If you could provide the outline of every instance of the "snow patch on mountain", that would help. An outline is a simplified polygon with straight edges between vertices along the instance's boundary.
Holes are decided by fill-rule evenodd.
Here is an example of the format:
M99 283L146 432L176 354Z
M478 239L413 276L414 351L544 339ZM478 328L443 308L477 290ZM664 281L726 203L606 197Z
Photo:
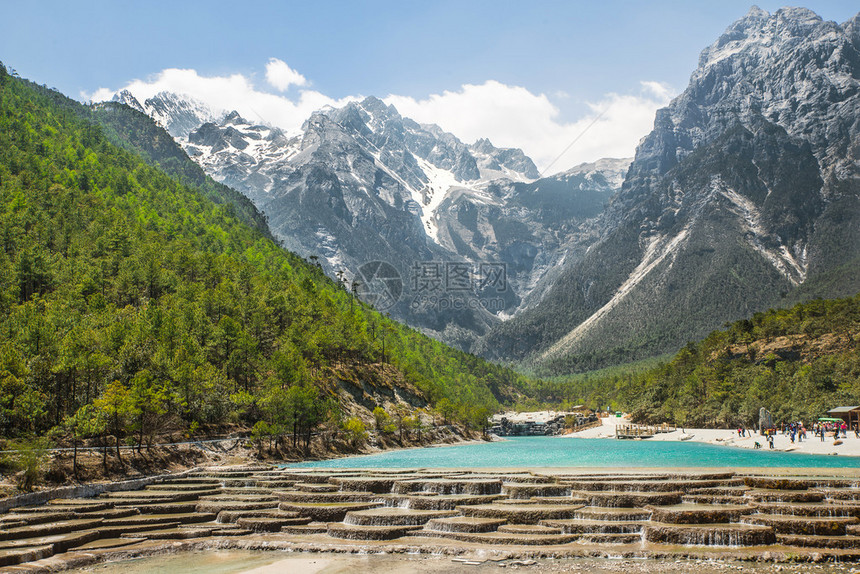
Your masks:
M204 123L218 120L225 115L224 110L217 110L191 96L169 92L161 92L141 102L129 90L122 90L113 97L113 101L125 104L150 116L172 136L177 139L184 138L193 130Z
M415 157L421 170L427 178L428 182L425 187L418 191L412 190L413 196L422 208L421 220L427 234L434 242L438 243L438 223L436 211L446 197L456 188L471 188L458 180L451 171L440 168L421 158Z
M763 239L773 237L768 235L762 223L762 217L760 211L750 199L723 185L717 176L712 182L712 188L720 195L728 200L733 207L733 211L740 217L747 232L746 237L748 243L794 285L798 285L806 279L807 265L805 259L806 250L805 246L799 246L800 254L800 259L796 258L778 237L779 245L778 249L769 248L764 244Z
M603 158L593 162L582 163L556 176L558 178L570 178L576 176L582 176L583 182L580 187L606 186L612 189L620 189L633 158Z

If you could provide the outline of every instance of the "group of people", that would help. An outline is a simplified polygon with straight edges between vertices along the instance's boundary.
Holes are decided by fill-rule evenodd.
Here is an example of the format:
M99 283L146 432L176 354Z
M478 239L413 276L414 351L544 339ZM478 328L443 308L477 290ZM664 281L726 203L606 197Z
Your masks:
M770 449L775 449L774 442L775 429L766 429L761 432L765 435L768 444ZM761 449L761 444L757 441L755 441L754 446L755 449Z
M840 436L847 439L848 426L846 422L842 421L838 422L834 421L823 421L813 424L813 430L815 435L820 436L820 440L823 442L827 433L833 433L834 438L839 438ZM860 431L855 424L854 430L855 437L860 438Z
M779 429L775 428L766 428L761 430L761 434L766 437L770 449L775 448L774 443L774 436L779 432L790 437L790 443L801 442L807 437L807 429L801 421L782 424ZM811 428L814 436L818 436L823 443L827 435L831 432L834 439L847 438L847 433L849 429L848 424L843 421L820 421L813 424ZM739 437L752 436L752 432L740 426L737 430ZM855 424L853 430L856 437L860 439L860 431ZM761 444L756 441L755 448L757 449L761 448Z
M791 436L790 437L791 444L794 444L796 437L799 443L806 437L807 430L801 421L796 422L792 422L783 426L783 434Z

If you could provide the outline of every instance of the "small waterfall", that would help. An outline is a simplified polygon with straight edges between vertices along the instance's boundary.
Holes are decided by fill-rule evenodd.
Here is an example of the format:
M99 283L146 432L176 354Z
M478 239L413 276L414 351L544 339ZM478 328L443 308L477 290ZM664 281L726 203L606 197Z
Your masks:
M685 526L653 523L646 526L644 530L645 539L650 542L688 546L710 546L737 547L772 544L775 540L775 535L772 529L764 527L746 527L734 524L716 525L711 527L693 526Z

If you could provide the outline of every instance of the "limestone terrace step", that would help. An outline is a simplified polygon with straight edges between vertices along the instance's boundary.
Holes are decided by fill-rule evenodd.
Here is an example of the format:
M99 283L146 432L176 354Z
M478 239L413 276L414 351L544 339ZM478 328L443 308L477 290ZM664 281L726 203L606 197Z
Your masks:
M216 513L229 510L244 510L267 509L277 509L278 503L274 501L260 502L238 501L218 500L220 501L201 501L196 504L196 512L209 512Z
M168 483L151 484L145 487L144 492L158 492L162 491L177 492L187 491L196 492L217 492L220 488L220 483L196 483L189 482L180 484Z
M335 492L339 490L338 486L334 484L314 483L306 483L296 482L293 486L296 490L307 492Z
M821 502L825 496L823 492L800 490L761 490L757 489L748 491L743 495L747 498L755 501L770 502Z
M98 539L100 535L97 530L85 530L78 532L70 532L61 534L57 534L35 538L11 540L7 540L0 542L0 550L9 550L19 548L50 545L55 553L60 553L89 542Z
M859 520L855 517L818 517L762 514L750 514L741 519L742 523L764 525L772 527L777 533L786 534L832 536L842 536L846 534L846 526L857 524Z
M239 528L222 528L213 530L211 534L213 536L243 536L247 535L252 534L251 530Z
M326 522L337 522L343 520L347 512L352 511L364 510L380 506L380 503L374 502L355 502L333 503L296 503L282 502L279 507L282 511L295 512L300 515L310 517L313 521Z
M73 548L75 549L73 550L80 551L103 550L129 546L147 540L143 538L100 538Z
M251 493L247 494L235 493L224 493L220 494L203 496L198 499L202 502L219 502L223 501L232 502L273 502L278 500L278 497L272 494L266 493Z
M642 533L583 533L576 541L580 543L601 544L630 544L642 541Z
M154 530L128 535L132 538L143 538L151 540L178 540L208 537L212 535L213 529L194 528L183 528L170 528L158 530Z
M530 483L526 484L514 483L503 483L501 493L513 499L527 499L536 496L562 496L569 495L571 491L569 486L562 485L555 483Z
M822 493L827 499L832 500L860 501L860 489L836 489L828 488L826 489L816 489L816 491Z
M285 472L277 475L277 480L287 480L295 482L308 483L329 483L331 473L319 472L309 472L305 473L299 472ZM269 478L276 478L273 476Z
M768 545L775 543L775 535L773 529L767 526L747 524L675 525L649 523L644 526L644 539L650 542L677 545L733 546L745 546Z
M507 520L502 518L488 518L457 516L442 518L435 518L428 521L425 525L425 530L430 530L442 532L470 532L474 533L495 531L501 526L507 523Z
M410 508L418 510L452 510L461 505L469 505L488 504L504 498L501 494L492 495L421 495L415 494L413 495L384 495L376 500L381 500L387 505L399 506L405 503Z
M382 494L391 492L393 486L398 478L384 477L365 477L360 476L356 477L335 477L329 480L341 490L348 491L361 491Z
M743 483L752 488L759 489L788 490L806 490L818 484L814 480L786 477L748 476L743 478Z
M562 534L563 532L561 528L554 527L541 524L503 524L496 531L500 532L516 534Z
M133 509L142 514L170 514L195 512L198 504L198 501L186 501L184 502L170 502L135 506L117 505L117 509Z
M300 516L298 512L292 512L284 511L276 508L274 509L250 510L223 511L218 514L217 521L225 524L234 523L240 518L253 518L257 517L278 518L296 518Z
M466 532L456 532L422 531L420 535L446 538L461 541L487 545L495 545L499 544L515 546L552 545L565 544L577 539L579 535L557 534L552 535L540 534L517 534L501 532L472 533Z
M113 538L128 534L168 528L181 527L181 523L177 521L163 521L163 522L132 525L102 526L98 529L100 537L105 538Z
M124 526L148 524L156 524L170 522L188 523L215 520L217 514L211 513L194 512L190 513L162 514L145 514L107 520L104 521L104 526Z
M716 504L741 505L755 503L742 496L726 495L692 494L684 495L681 499L682 503L697 504Z
M156 484L161 485L172 485L193 484L220 485L220 480L213 478L196 477L192 476L193 477L185 477L166 480ZM156 485L148 485L152 487Z
M304 525L312 522L309 517L241 517L236 520L236 525L240 528L248 529L254 532L276 532L281 531L282 527L289 525Z
M77 513L69 511L51 509L47 509L46 512L35 512L19 514L11 514L0 517L0 528L6 529L21 526L32 525L75 519L80 517Z
M463 515L468 516L487 518L500 518L515 524L537 524L540 520L557 518L555 519L572 518L575 512L581 508L580 506L546 505L531 504L525 505L512 505L490 504L491 505L460 506L456 507Z
M275 491L274 493L280 501L284 502L303 503L333 503L356 502L367 502L379 499L379 495L369 492L317 492L313 493L309 492L293 491Z
M91 513L83 515L77 515L82 518L86 517L100 517L106 519L115 519L138 515L142 513L137 508L129 507L115 507L115 508L95 513Z
M286 525L281 528L281 532L289 534L300 535L319 534L323 534L327 532L328 525L326 523L318 522L312 522L302 525Z
M451 510L419 510L381 507L364 510L348 511L343 520L345 524L372 526L415 526L424 524L431 519L455 516L458 512Z
M642 508L621 507L621 508L587 506L579 509L575 512L573 518L586 520L605 521L645 521L650 519L651 513L649 510Z
M21 548L17 548L6 550L0 550L0 567L10 566L32 561L40 560L54 555L53 546L51 545L40 546Z
M100 518L85 518L79 519L67 520L8 529L0 530L0 540L8 540L43 537L58 534L62 534L90 529L97 527L104 521Z
M495 479L489 480L475 479L434 479L430 480L406 480L398 481L393 485L392 492L398 494L407 494L415 492L434 492L440 494L471 494L475 495L496 494L501 492L502 481Z
M114 507L114 502L101 499L54 499L47 502L50 507L62 507L62 510L80 513L95 512L109 509ZM44 512L44 507L39 508L23 508L15 509L19 512Z
M559 520L542 520L538 524L561 529L562 533L571 534L612 533L637 534L641 532L645 524L643 521L619 521L615 522L596 520L566 519Z
M682 504L669 506L649 506L645 508L651 511L651 520L655 522L674 524L700 524L737 522L741 516L755 512L753 507L745 505L717 505L695 504Z
M572 496L576 498L585 498L590 506L616 507L643 507L647 505L657 506L679 504L681 500L682 493L677 491L673 492L647 492L625 491L603 491L597 492L573 491Z
M567 495L569 496L539 496L533 497L528 501L538 504L551 504L574 505L585 505L589 503L587 499L574 497ZM522 500L518 500L518 502L522 502Z
M860 536L846 535L848 536L827 536L805 535L783 534L776 534L777 542L788 546L821 548L836 549L856 549L860 548Z
M104 499L110 500L114 505L133 505L138 506L152 504L160 504L168 502L176 502L193 501L199 498L198 494L193 492L161 492L129 491L131 492L111 493L103 495Z
M643 481L639 480L629 481L563 481L573 490L578 490L590 492L640 492L647 493L670 492L689 492L693 490L706 488L733 487L743 486L743 482L739 479L731 480L708 480L688 481L670 480L662 481Z
M332 537L344 539L357 540L391 540L405 536L422 528L419 526L400 525L398 526L369 526L363 525L359 526L340 523L329 523L327 529L327 534Z
M759 513L767 514L826 517L851 516L860 517L860 505L856 504L822 503L753 503Z

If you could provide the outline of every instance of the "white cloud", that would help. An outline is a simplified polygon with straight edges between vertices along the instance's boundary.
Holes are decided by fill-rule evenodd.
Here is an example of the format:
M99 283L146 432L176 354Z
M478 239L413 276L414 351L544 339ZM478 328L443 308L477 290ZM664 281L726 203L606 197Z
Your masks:
M394 105L401 114L422 123L434 123L469 143L486 136L497 146L522 148L546 174L562 171L580 163L606 157L631 157L640 139L652 129L655 111L669 102L673 94L669 87L659 82L643 81L632 94L607 93L597 101L586 102L587 112L575 121L561 121L559 108L547 95L534 93L525 88L490 80L480 84L466 84L455 90L430 95L424 99L393 95L385 98L386 103ZM150 78L132 81L126 87L140 102L162 91L187 95L207 105L216 113L237 110L243 117L295 132L312 113L326 106L339 107L362 97L356 96L334 99L318 91L303 89L291 96L271 93L257 87L244 75L202 76L192 69L166 69ZM290 87L306 85L308 80L274 57L266 65L266 81L275 89L283 91ZM117 90L101 88L90 94L82 94L82 98L97 101L109 100ZM568 104L568 100L558 93L552 99Z
M269 93L259 89L246 77L240 74L225 76L201 76L196 70L171 68L164 70L145 80L135 80L117 90L100 88L91 94L82 94L82 98L97 101L110 100L116 92L122 89L128 90L141 102L163 91L188 96L206 105L216 113L227 112L235 110L248 119L279 127L291 132L299 130L306 119L315 111L326 106L342 106L359 96L335 99L313 90L301 90L297 96L291 97Z
M286 91L290 85L302 86L307 83L306 78L301 74L291 68L284 62L275 58L271 58L266 66L266 78L269 84L281 92Z
M487 136L498 147L520 147L535 161L539 169L549 174L564 170L580 163L606 157L631 157L640 139L652 129L655 111L670 101L673 92L667 86L658 82L641 82L637 94L607 94L598 101L586 103L590 111L584 116L572 122L559 121L560 110L543 94L535 94L522 87L505 85L496 81L488 81L479 85L466 84L457 91L445 91L422 100L394 95L385 98L386 103L393 104L402 114L422 123L435 123L468 142Z

